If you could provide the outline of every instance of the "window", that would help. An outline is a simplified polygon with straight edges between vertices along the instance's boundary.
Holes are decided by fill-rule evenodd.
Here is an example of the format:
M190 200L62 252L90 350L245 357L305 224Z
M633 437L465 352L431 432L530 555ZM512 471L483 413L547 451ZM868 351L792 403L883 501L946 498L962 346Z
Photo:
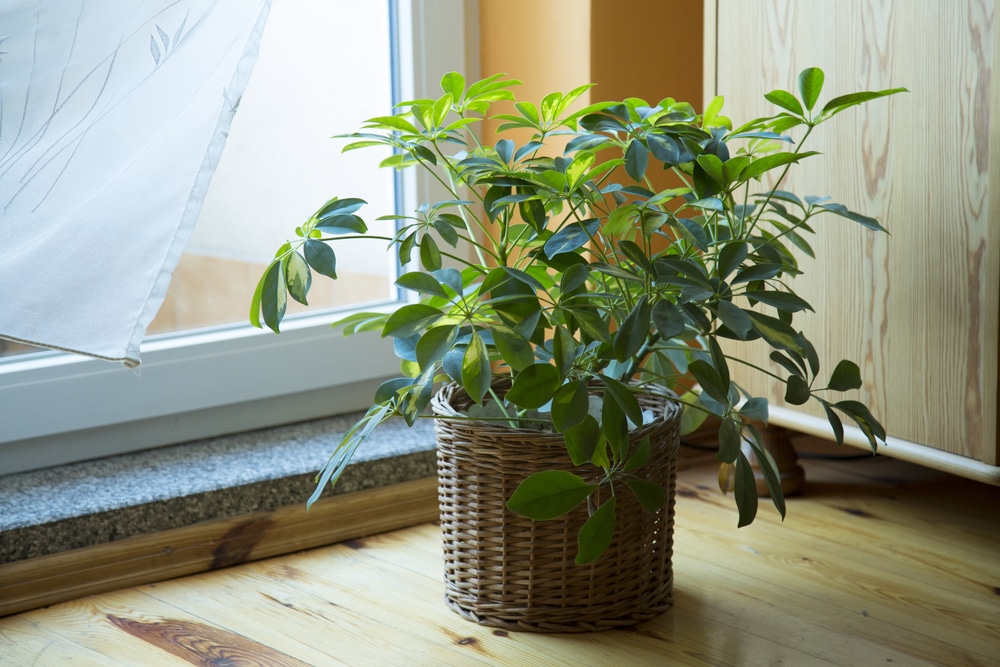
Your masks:
M467 0L389 0L388 4L322 1L274 0L258 63L244 98L248 113L239 113L186 257L175 276L177 285L142 346L142 365L137 373L105 362L54 352L24 354L0 360L0 474L30 469L365 408L380 379L399 373L389 342L371 334L344 338L328 329L333 314L309 311L285 322L281 336L246 325L250 294L259 274L253 263L268 261L260 252L272 253L298 223L331 196L363 196L372 204L363 211L368 221L399 203L385 200L403 195L403 208L411 208L424 184L330 183L326 162L340 161L339 144L328 139L331 134L353 131L364 118L385 113L391 81L402 99L435 93L440 75L449 70L476 71L467 57L467 24L474 24L475 5ZM313 155L288 158L291 166L250 174L240 168L249 162L272 157L274 149L237 138L237 131L252 135L260 130L252 124L281 121L281 107L252 104L251 94L271 103L277 96L288 101L294 93L302 110L285 118L284 132L293 134L307 125L308 111L318 110L311 123L320 122ZM299 208L285 211L287 202L271 201L266 216L276 216L275 229L249 220L243 199L251 189L282 190L281 172L291 184L315 177L311 192L300 197L290 185L285 196ZM394 297L391 268L378 252L370 252L351 269L363 275L371 263L379 263L373 288L378 307L389 307ZM315 48L348 46L347 38L360 36L372 42L380 40L398 56L394 75L390 74L388 53L368 58ZM337 66L357 75L363 66L380 67L381 74L361 74L361 80L372 80L373 108L358 109L357 83L338 84ZM252 281L229 290L216 284L214 275L239 275L235 262ZM322 306L351 307L359 300L336 301L332 296ZM347 167L350 173L375 174L371 168ZM360 280L340 280L337 288L365 283ZM381 20L359 18L362 12L382 16ZM200 309L215 320L189 314ZM329 111L329 123L323 126L323 112ZM313 27L317 35L302 34Z

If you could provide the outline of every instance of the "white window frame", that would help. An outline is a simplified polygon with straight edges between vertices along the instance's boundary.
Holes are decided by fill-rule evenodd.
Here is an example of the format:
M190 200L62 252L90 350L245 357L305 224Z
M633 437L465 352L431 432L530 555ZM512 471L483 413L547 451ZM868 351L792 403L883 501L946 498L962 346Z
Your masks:
M399 374L399 363L393 353L391 341L372 333L345 337L330 331L331 314L287 319L280 335L246 326L220 327L191 334L155 338L141 345L142 366L136 372L107 362L63 353L43 353L0 361L0 475L364 409L380 381ZM412 50L412 72L402 72L403 99L440 95L438 83L442 74L456 69L471 79L478 75L478 4L473 0L398 0L402 26L412 25L412 31L400 31L400 50ZM412 200L403 204L410 209L416 200L426 201L433 184L418 179L406 188Z

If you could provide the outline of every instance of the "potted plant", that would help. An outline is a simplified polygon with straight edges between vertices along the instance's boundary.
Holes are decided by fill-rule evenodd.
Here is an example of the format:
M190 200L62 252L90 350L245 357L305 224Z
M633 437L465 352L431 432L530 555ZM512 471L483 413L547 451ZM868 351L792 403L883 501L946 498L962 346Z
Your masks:
M780 188L791 167L817 154L803 149L813 129L846 109L903 89L846 94L817 107L824 72L813 67L800 73L798 96L778 89L764 96L781 110L734 127L716 97L700 115L691 104L667 98L653 104L635 98L571 108L589 86L546 96L539 105L519 100L497 118L501 140L483 146L474 129L497 102L513 103L515 81L496 75L468 85L457 72L441 79L442 97L398 104L396 114L369 119L343 150L391 146L385 168L426 170L446 188L447 196L398 219L396 234L383 238L405 268L396 283L416 296L392 313L356 313L336 323L347 334L374 329L394 338L404 376L381 385L368 412L346 433L320 474L313 503L379 423L398 415L411 425L432 410L439 439L442 525L445 536L447 599L462 614L480 622L518 629L585 630L635 623L663 611L671 602L670 556L676 450L680 418L717 417L723 492L732 485L741 527L753 521L758 506L754 476L742 446L748 442L762 469L774 504L783 517L786 509L775 467L753 422L767 422L767 400L746 394L729 375L740 345L762 339L778 369L758 369L785 383L787 402L822 404L838 442L842 442L844 416L858 425L875 449L885 430L863 404L834 396L862 385L858 366L845 359L827 373L793 316L812 307L793 291L793 277L801 271L792 248L813 255L807 236L820 217L841 217L882 233L879 223L826 198L802 197ZM334 197L298 228L267 268L252 299L251 321L278 331L288 297L305 303L314 272L336 279L336 245L373 236L357 212L365 201ZM654 169L674 172L674 186L658 189L648 177ZM507 135L528 132L532 136L520 146Z

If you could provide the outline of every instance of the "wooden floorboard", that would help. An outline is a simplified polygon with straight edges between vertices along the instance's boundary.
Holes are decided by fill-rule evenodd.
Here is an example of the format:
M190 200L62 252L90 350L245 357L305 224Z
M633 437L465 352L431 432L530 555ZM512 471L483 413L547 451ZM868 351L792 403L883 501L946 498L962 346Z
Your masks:
M676 602L670 612L634 628L587 635L547 635L498 631L467 622L444 606L438 528L428 524L186 577L104 593L0 619L0 665L56 664L109 665L734 665L945 665L1000 666L1000 489L882 457L847 457L812 443L827 458L805 460L807 492L790 500L784 523L764 498L756 524L738 530L732 499L719 495L711 454L685 449L679 476L674 561Z

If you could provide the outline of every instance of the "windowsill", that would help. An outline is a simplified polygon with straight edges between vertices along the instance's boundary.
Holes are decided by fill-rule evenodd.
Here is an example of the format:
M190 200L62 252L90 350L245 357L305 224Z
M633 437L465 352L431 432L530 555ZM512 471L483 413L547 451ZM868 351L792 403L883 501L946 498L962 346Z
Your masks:
M46 469L0 477L0 564L32 558L204 522L303 504L315 488L314 477L342 435L360 415L353 414L266 429ZM338 495L436 475L433 427L431 420L421 420L411 429L399 420L382 425L359 450L333 491Z

